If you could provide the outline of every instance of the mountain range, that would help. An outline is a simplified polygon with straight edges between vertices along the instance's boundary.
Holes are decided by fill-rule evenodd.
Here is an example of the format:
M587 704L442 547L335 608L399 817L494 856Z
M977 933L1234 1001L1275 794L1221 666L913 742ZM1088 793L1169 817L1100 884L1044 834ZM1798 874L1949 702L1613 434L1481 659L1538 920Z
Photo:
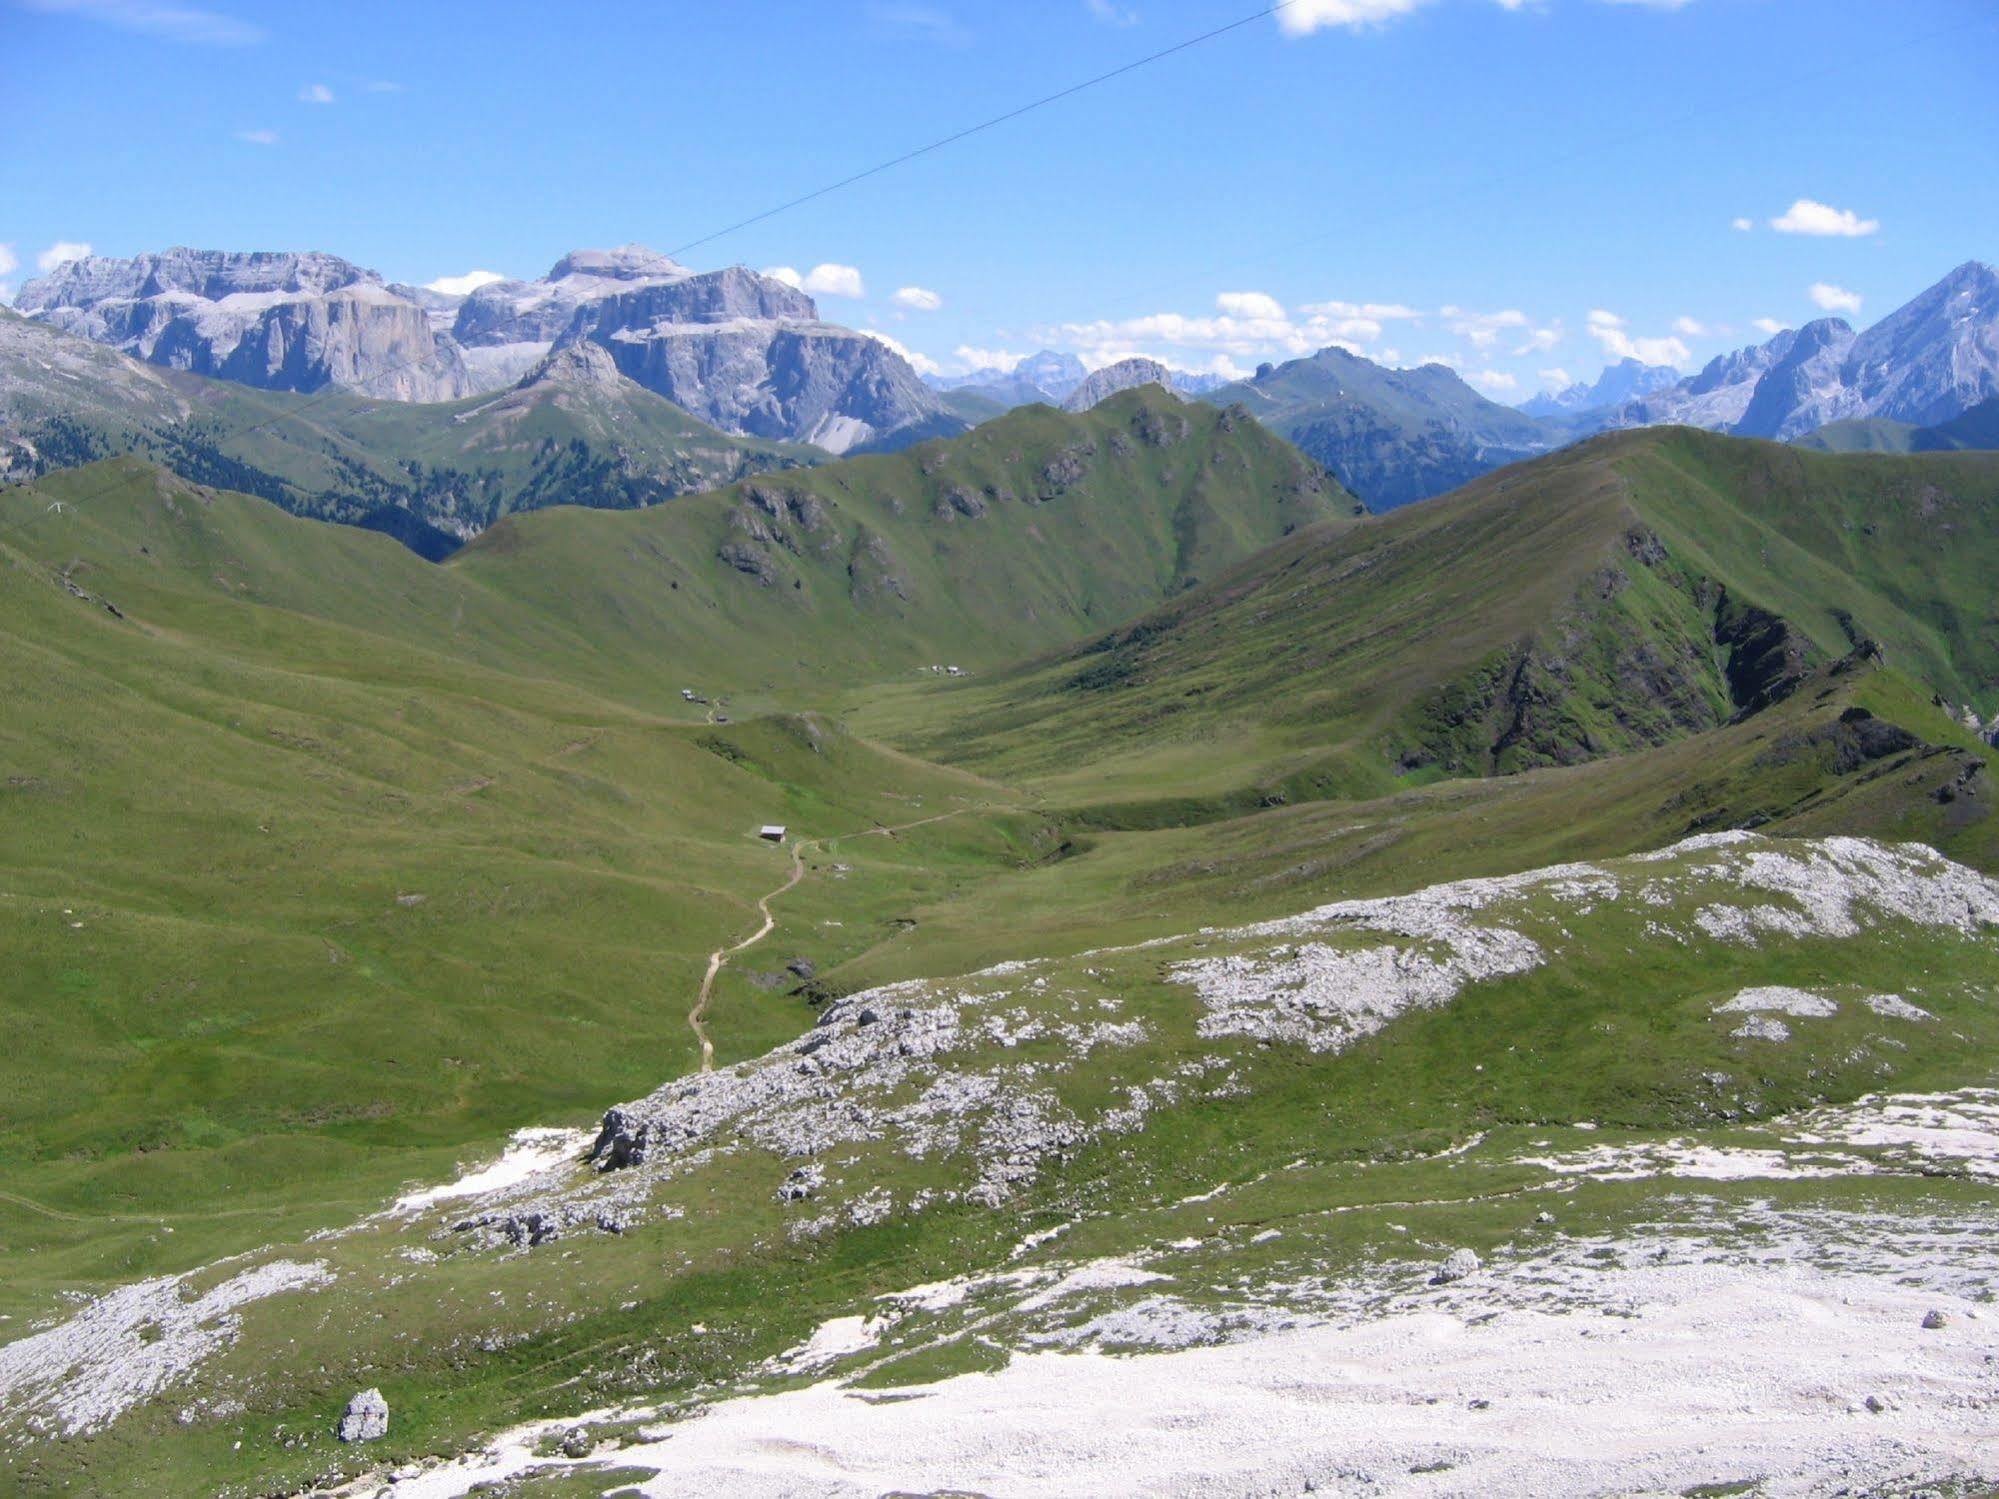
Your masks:
M324 254L247 254L179 249L122 260L87 255L23 286L16 310L153 364L272 390L313 392L333 387L376 398L435 403L511 385L558 348L585 341L602 346L626 375L700 419L737 436L808 443L830 452L963 430L899 354L875 337L820 321L813 299L787 284L738 266L699 274L639 245L565 255L541 281L492 283L461 298L385 285L378 274Z

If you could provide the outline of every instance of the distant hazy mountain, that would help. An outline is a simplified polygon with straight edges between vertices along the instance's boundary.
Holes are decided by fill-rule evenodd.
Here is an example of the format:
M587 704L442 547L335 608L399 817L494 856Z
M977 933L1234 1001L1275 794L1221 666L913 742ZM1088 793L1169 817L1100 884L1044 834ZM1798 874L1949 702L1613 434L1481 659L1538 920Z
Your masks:
M1085 411L1113 395L1153 383L1168 391L1172 390L1172 373L1160 362L1143 358L1130 358L1104 366L1092 372L1072 390L1063 403L1063 409L1073 412Z
M991 414L1036 402L1059 405L1087 375L1087 370L1075 355L1044 350L1008 368L988 365L957 376L925 376L926 383L947 397L946 404L964 414L981 413Z
M1348 488L1378 511L1444 493L1495 467L1544 451L1557 443L1557 434L1534 418L1486 399L1442 364L1407 370L1390 369L1334 347L1302 359L1260 369L1253 378L1223 386L1202 398L1218 404L1238 403L1331 470Z
M1713 360L1696 376L1607 412L1599 426L1622 427L1676 423L1787 441L1834 422L1875 419L1926 427L1948 421L1999 392L1999 273L1984 263L1970 261L1859 335L1841 319L1823 319Z
M178 248L128 259L91 256L67 262L24 286L16 300L17 310L73 333L159 365L273 390L311 391L334 385L382 399L436 401L467 394L472 385L455 345L438 337L426 309L384 287L380 275L328 254L239 253Z
M1594 382L1575 382L1559 392L1539 394L1516 408L1532 417L1555 417L1620 405L1679 382L1682 378L1678 370L1668 365L1648 365L1634 358L1626 358L1605 368Z

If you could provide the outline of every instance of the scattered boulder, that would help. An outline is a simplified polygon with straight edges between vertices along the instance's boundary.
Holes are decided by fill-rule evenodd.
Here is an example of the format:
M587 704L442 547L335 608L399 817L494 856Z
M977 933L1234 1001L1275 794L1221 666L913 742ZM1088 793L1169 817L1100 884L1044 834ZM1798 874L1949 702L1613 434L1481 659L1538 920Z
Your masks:
M805 1200L811 1197L825 1184L825 1169L815 1162L798 1167L789 1174L777 1193L778 1200L788 1202Z
M1926 1313L1922 1320L1921 1325L1924 1330L1940 1330L1946 1326L1947 1319L1942 1310L1933 1308Z
M337 1438L343 1442L367 1442L386 1436L388 1429L388 1404L378 1388L369 1388L358 1393L351 1398L336 1429Z
M1481 1261L1474 1251L1468 1248L1461 1248L1454 1251L1437 1270L1431 1279L1431 1284L1447 1284L1467 1278L1481 1269Z
M593 1433L586 1427L579 1426L570 1429L563 1438L560 1444L560 1452L566 1457L577 1459L588 1457L595 1449L596 1439Z

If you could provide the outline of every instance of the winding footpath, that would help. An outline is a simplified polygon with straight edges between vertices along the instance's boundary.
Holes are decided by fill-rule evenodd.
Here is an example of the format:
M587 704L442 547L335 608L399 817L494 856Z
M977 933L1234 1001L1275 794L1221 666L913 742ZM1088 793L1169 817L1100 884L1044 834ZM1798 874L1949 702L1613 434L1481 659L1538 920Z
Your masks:
M713 1071L714 1045L705 1025L716 979L730 958L762 942L774 929L777 922L770 903L800 884L806 872L805 858L808 850L826 848L846 837L891 836L907 830L952 818L984 807L963 807L897 825L876 827L827 839L802 840L792 846L790 875L782 885L758 898L756 904L763 922L753 934L732 945L713 950L695 1002L686 1019L701 1044L701 1072Z

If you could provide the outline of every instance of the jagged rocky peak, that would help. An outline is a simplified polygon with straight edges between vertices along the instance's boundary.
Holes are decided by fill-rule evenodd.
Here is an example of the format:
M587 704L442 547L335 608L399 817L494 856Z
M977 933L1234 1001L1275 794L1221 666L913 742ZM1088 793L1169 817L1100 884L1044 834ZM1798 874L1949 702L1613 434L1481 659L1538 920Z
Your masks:
M521 380L516 388L526 390L546 385L590 386L616 385L624 379L609 351L601 345L587 341L579 341L554 350Z
M1158 361L1141 357L1135 357L1118 361L1094 371L1078 384L1063 403L1064 409L1071 412L1081 412L1122 391L1153 383L1172 393L1174 387L1172 373Z
M160 365L269 389L311 391L331 385L386 399L429 401L454 399L470 389L464 365L448 339L439 339L425 308L384 286L380 275L337 256L321 253L228 252L180 248L123 259L94 256L66 263L23 288L17 307L68 332Z
M1594 382L1574 382L1561 391L1539 395L1522 403L1518 408L1529 415L1548 416L1582 412L1621 404L1678 383L1681 378L1680 371L1669 365L1648 365L1635 358L1628 357L1607 366Z

